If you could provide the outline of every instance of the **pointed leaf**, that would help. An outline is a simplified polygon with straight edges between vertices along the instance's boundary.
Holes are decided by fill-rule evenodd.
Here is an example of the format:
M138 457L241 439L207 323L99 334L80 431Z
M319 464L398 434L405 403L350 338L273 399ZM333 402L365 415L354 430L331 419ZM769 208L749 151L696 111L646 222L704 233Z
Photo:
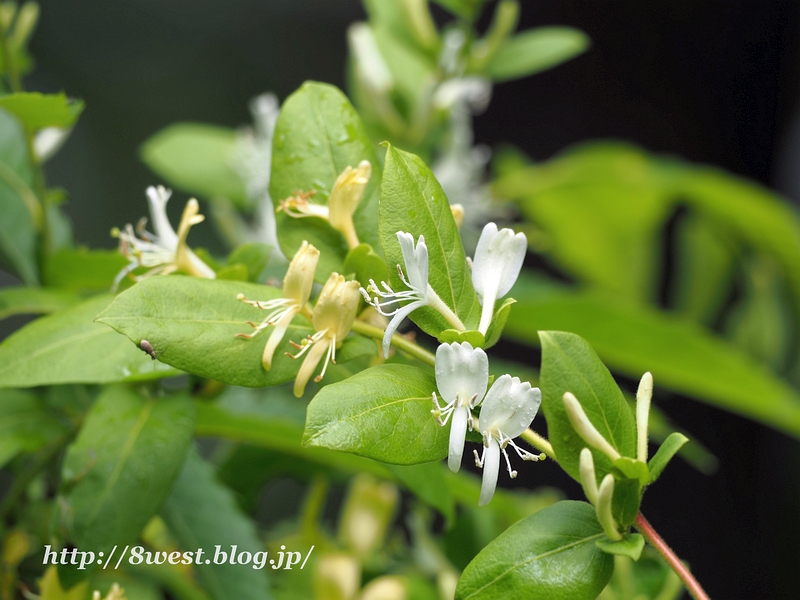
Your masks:
M28 392L20 390L0 390L0 467L4 466L20 452L33 452L44 446L49 442L66 431L63 425L54 417L47 412L39 398Z
M18 92L0 97L0 107L15 115L22 123L24 127L30 130L36 130L51 127L67 128L72 126L77 120L85 106L83 101L70 99L62 92L58 94L42 94L38 92Z
M689 441L687 437L678 432L673 432L668 436L648 463L648 467L650 472L650 483L656 481L665 468L681 447Z
M503 332L506 323L510 314L512 307L517 301L513 298L506 298L498 308L496 308L495 313L487 331L485 348L489 348L495 345L499 340Z
M59 311L75 304L79 301L79 297L74 293L66 291L32 287L7 287L0 290L0 319L19 314L47 314Z
M550 69L585 52L591 44L588 36L580 30L567 27L541 27L524 31L506 40L486 67L486 74L495 81L506 81L527 76Z

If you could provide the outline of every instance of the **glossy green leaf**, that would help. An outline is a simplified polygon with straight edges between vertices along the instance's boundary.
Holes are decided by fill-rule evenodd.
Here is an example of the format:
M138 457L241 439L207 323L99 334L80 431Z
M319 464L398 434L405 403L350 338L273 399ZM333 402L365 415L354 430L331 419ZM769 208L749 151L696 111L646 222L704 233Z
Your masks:
M517 301L513 298L506 298L499 307L495 308L495 313L487 331L485 348L489 348L496 344L500 339L513 306Z
M196 123L177 123L162 130L144 143L141 149L142 160L157 174L165 179L168 184L190 194L196 194L208 199L223 197L237 204L240 208L248 206L248 202L244 183L232 166L236 147L237 133L232 130L216 126Z
M27 387L68 383L103 383L148 380L178 374L175 370L152 359L129 340L104 325L93 322L98 313L110 304L112 296L99 296L54 314L42 317L27 325L10 336L0 346L0 387Z
M366 472L381 478L399 483L414 493L424 502L448 516L452 513L452 498L443 465L427 463L415 465L389 465L351 454L334 451L319 447L309 447L302 445L303 427L291 418L264 414L264 410L255 410L246 406L237 408L219 403L213 404L203 402L196 405L197 413L196 435L218 437L271 450L331 469L349 474ZM275 399L267 397L263 401L270 402ZM481 485L477 483L477 491Z
M44 446L58 436L65 433L65 428L59 421L46 411L39 398L28 392L20 390L0 390L0 467L4 466L20 452L33 452Z
M32 189L33 172L28 153L27 140L23 129L18 120L6 111L0 108L0 264L5 263L28 285L38 284L38 272L36 262L36 228L41 222L41 206Z
M612 505L612 514L617 523L625 527L632 525L639 511L642 493L642 485L638 479L622 479L617 477L615 481Z
M650 480L650 475L648 467L645 463L629 457L623 456L613 462L613 468L618 476L626 478L638 480L642 486L647 485Z
M605 537L597 520L593 506L582 502L562 501L540 511L512 526L482 550L466 568L459 581L455 596L457 600L494 600L498 598L524 598L532 600L562 598L573 600L594 600L610 579L613 569L613 557L597 548L595 542Z
M480 331L474 330L460 331L453 329L448 329L441 332L437 338L440 343L450 344L455 342L460 343L466 342L471 344L475 348L484 348L486 343L483 335Z
M255 242L238 245L228 256L228 265L240 264L245 265L247 277L252 282L258 281L259 277L266 267L272 250L271 245Z
M46 285L58 288L73 290L98 291L107 291L111 289L115 278L122 269L128 265L128 260L116 250L92 250L82 248L65 248L48 257L45 263L43 279Z
M432 394L437 388L432 374L412 366L391 364L377 366L361 372L341 382L327 386L320 391L309 404L303 442L307 446L317 446L352 453L395 464L412 464L440 460L447 455L449 428L440 426L431 414Z
M397 273L395 265L405 265L396 233L401 231L412 234L416 245L419 236L423 235L428 251L428 283L447 306L457 314L467 329L477 329L481 308L472 281L459 233L454 221L448 200L431 171L419 157L389 146L386 155L380 205L380 230L381 242L389 272L390 284L396 292L407 289ZM442 315L429 306L413 311L410 318L426 332L436 337L444 330L454 327Z
M35 130L51 127L67 128L74 125L84 108L84 102L80 100L69 99L63 92L56 94L42 94L38 92L18 92L0 97L0 107L17 117L26 129Z
M563 400L564 393L569 391L577 398L589 419L602 436L623 456L634 456L636 451L635 425L633 416L617 384L590 345L576 334L554 331L540 331L539 335L542 345L542 356L540 385L542 392L542 407L547 419L549 439L558 458L560 466L575 479L579 481L579 453L587 445L573 428L567 416ZM610 460L597 450L592 450L598 479L602 478L610 469Z
M379 255L367 244L361 244L347 254L344 264L344 274L354 274L356 279L366 288L370 284L370 280L375 281L379 286L381 281L388 281L388 272L384 259Z
M656 481L660 475L681 447L689 441L687 437L678 432L674 432L667 437L647 464L650 472L650 483Z
M300 191L307 192L316 191L310 202L318 204L326 204L335 180L349 166L355 168L363 160L368 160L372 167L371 178L352 220L360 241L378 248L377 221L378 190L381 178L381 170L373 145L366 132L360 118L346 97L335 86L314 82L306 82L284 102L277 122L274 140L270 193L277 209L280 202ZM282 251L287 257L292 257L305 239L317 247L321 253L317 274L320 281L325 281L331 271L342 273L347 249L343 236L331 228L327 222L315 217L295 219L280 211L277 215L278 236Z
M269 313L237 300L237 295L242 292L248 299L265 301L282 296L279 288L234 281L210 280L188 277L149 277L117 296L113 303L97 317L98 322L108 325L137 343L143 339L148 340L159 353L158 360L180 369L230 384L254 387L280 384L294 379L302 362L287 355L296 353L290 342L298 342L315 332L302 316L295 319L275 352L271 370L265 371L261 361L264 348L271 331L267 329L252 339L237 338L236 334L253 332L248 320L259 324ZM337 353L337 361L342 362L376 352L372 342L351 334Z
M267 549L259 539L254 524L239 508L232 492L217 480L213 468L193 450L189 454L166 502L161 510L161 515L183 550L195 551L203 547L211 560L216 546L230 555L232 545L236 548L236 553L247 552L252 556ZM271 597L268 590L267 571L232 564L205 564L202 560L194 567L204 589L215 600L266 600Z
M494 56L486 67L486 74L495 81L505 81L527 76L550 69L583 53L589 48L590 40L586 34L574 28L553 26L527 30L507 39Z
M73 305L79 301L79 296L71 292L44 288L26 287L7 287L0 289L0 319L19 314L47 314L59 311Z
M647 370L652 373L657 387L662 386L756 420L800 438L800 395L787 384L724 340L710 334L694 322L658 311L612 299L600 294L574 292L537 284L523 276L514 292L519 301L509 318L505 332L511 338L537 344L537 330L559 330L576 332L587 340L611 369L638 380Z
M619 555L626 556L638 562L645 544L644 537L640 534L635 533L627 535L624 539L617 541L613 541L607 538L595 541L596 545L604 552L614 555Z
M133 542L167 497L184 460L191 441L194 421L193 407L188 397L180 396L146 399L125 387L112 385L101 394L88 414L79 435L67 451L62 471L62 523L69 539L80 547L108 553L113 545Z

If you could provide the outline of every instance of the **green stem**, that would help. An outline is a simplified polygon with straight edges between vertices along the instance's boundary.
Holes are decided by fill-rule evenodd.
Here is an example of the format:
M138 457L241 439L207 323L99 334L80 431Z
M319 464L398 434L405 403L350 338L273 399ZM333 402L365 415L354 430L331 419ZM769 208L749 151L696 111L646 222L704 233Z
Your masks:
M391 340L391 345L403 352L410 355L431 366L435 366L435 355L416 344L396 333ZM353 324L352 331L378 340L383 340L384 330L376 326L357 320Z
M654 547L683 582L692 597L698 600L709 600L709 597L700 584L694 577L687 567L680 560L674 552L658 533L653 528L640 511L636 517L634 523L636 527L650 544Z

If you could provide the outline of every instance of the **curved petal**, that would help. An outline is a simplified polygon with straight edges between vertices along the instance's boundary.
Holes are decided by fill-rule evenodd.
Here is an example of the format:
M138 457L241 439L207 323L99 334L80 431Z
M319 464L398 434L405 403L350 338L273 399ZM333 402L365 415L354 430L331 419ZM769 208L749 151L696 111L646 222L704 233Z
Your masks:
M299 310L299 308L294 308L285 314L284 316L275 326L269 337L262 356L262 364L265 370L270 371L274 353L278 346L281 342L292 320Z
M169 221L166 212L166 205L172 193L161 186L155 187L150 185L146 191L150 207L150 213L155 233L159 240L159 244L173 253L176 252L178 244L178 236Z
M451 471L458 472L461 465L465 441L466 431L470 413L468 408L463 406L455 408L451 420L451 428L449 442L448 465Z
M323 356L327 353L331 340L324 336L320 341L316 342L309 350L296 377L293 392L295 396L299 398L303 395L306 386L308 382Z
M520 272L524 260L527 244L525 235L506 228L499 231L495 223L488 223L483 230L476 249L473 261L472 278L474 287L482 303L485 299L491 303L507 294L515 282Z
M498 443L494 438L490 438L488 447L485 450L483 461L483 472L479 506L486 506L491 500L495 491L499 472L500 454L500 448Z
M410 233L398 231L396 235L400 244L404 260L406 273L408 278L408 282L413 289L425 293L427 290L428 268L428 255L427 248L424 241L424 236L420 236L415 247L413 237Z
M541 393L539 388L532 388L528 382L522 382L517 378L506 374L498 378L487 394L482 409L479 421L481 432L487 431L492 425L509 438L517 437L529 427L539 408L541 401Z
M467 342L460 343L454 342L450 344L441 344L436 351L435 369L437 385L441 396L448 404L458 398L465 401L472 401L472 406L477 405L484 397L488 383L488 359L484 351L479 348L475 349Z
M419 300L411 303L401 308L393 317L385 329L382 345L383 348L384 358L388 358L392 337L405 317L418 308L425 305L425 301Z

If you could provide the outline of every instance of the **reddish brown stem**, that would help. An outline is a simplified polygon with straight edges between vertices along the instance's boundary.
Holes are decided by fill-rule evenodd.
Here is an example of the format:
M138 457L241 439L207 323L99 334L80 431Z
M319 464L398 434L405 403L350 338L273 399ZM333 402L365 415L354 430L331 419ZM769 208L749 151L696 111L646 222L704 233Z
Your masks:
M659 553L680 578L693 598L697 600L710 600L708 595L686 566L680 560L674 552L658 533L653 528L640 511L636 517L634 522L636 527L646 539Z

